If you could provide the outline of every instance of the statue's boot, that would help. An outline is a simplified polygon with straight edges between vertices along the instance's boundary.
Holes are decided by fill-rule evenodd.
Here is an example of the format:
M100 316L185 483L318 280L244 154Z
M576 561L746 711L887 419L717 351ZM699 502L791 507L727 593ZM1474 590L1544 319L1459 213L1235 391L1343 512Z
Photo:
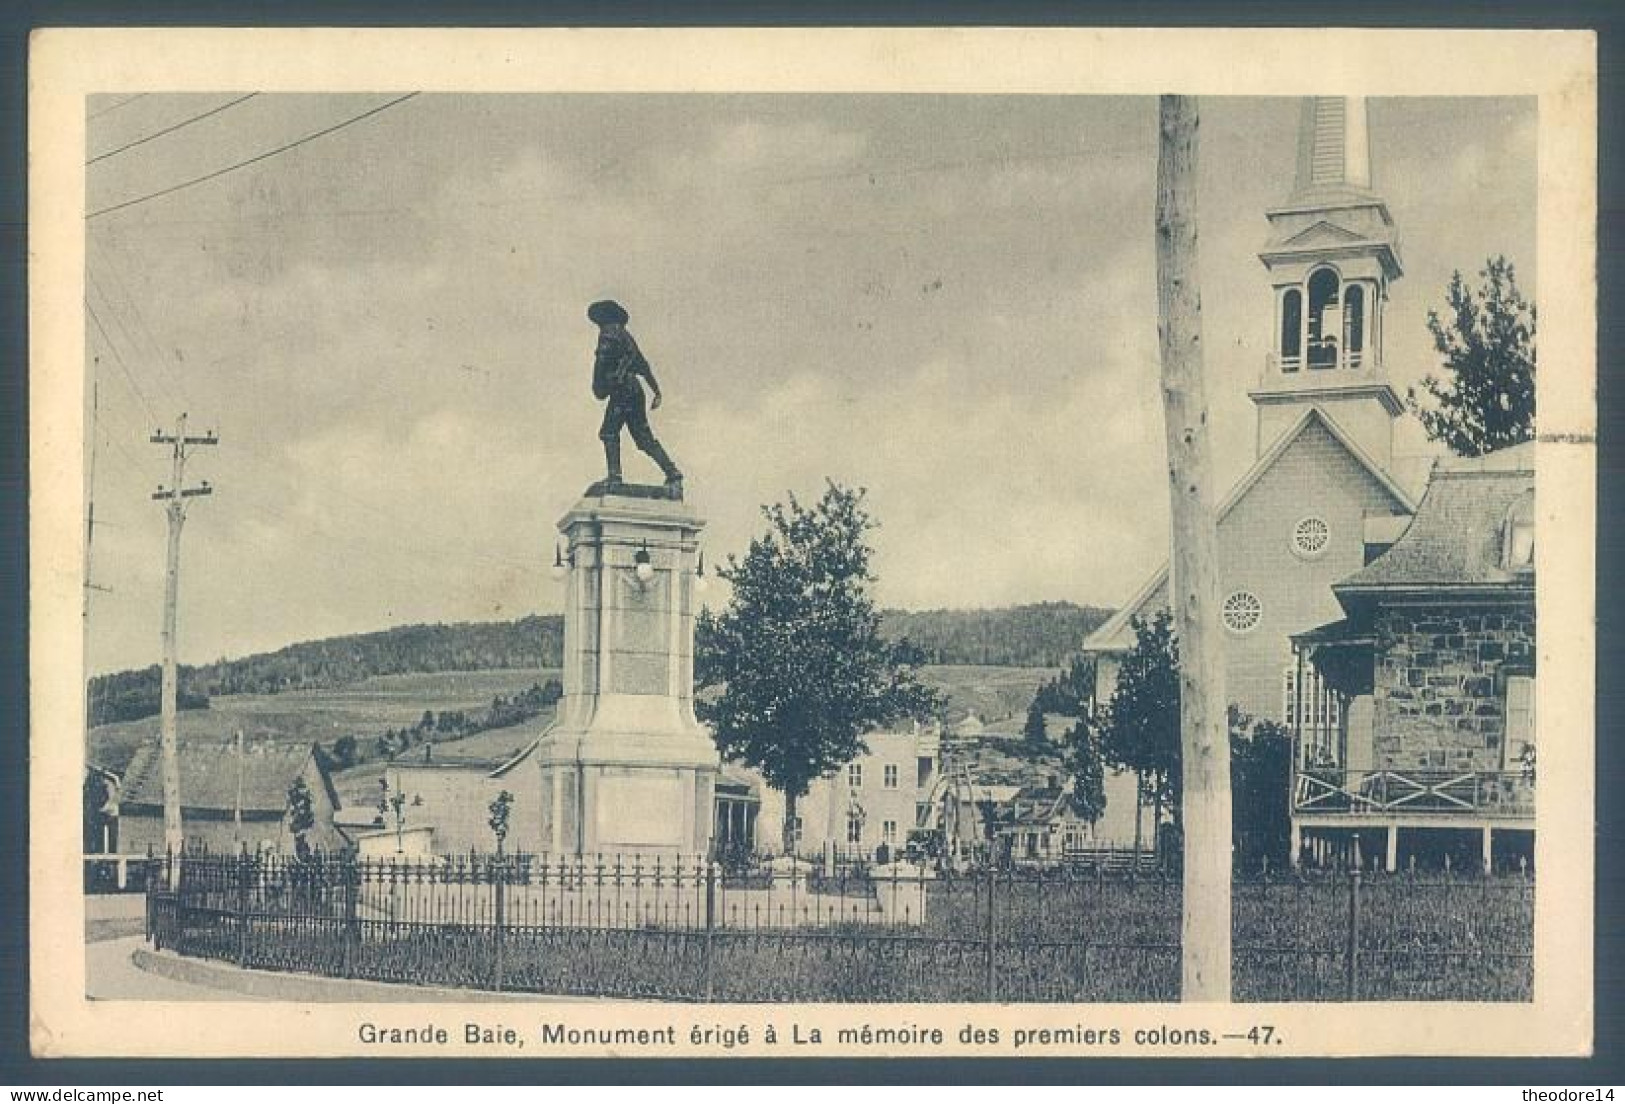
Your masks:
M614 438L605 438L603 442L606 460L607 471L606 482L610 484L618 484L622 482L622 471L620 441L618 435Z
M683 487L683 476L657 439L651 437L644 445L644 450L661 470L665 478L666 490L672 498L681 499Z

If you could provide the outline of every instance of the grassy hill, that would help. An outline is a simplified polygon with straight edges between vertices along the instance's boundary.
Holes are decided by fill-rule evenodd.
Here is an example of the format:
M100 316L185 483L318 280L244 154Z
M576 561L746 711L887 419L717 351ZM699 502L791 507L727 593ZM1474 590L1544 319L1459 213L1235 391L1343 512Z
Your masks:
M178 736L180 742L217 743L230 742L240 727L248 740L330 744L342 736L370 737L417 723L424 712L462 711L471 713L489 707L494 696L513 696L559 675L557 669L540 667L466 672L442 672L375 676L348 686L331 689L290 691L277 694L247 694L216 697L207 710L186 711L179 715ZM141 743L158 739L158 716L94 727L89 734L89 760L120 772Z
M513 621L399 626L385 631L302 642L275 651L179 669L180 707L190 713L207 709L211 702L355 688L380 677L409 678L442 676L558 667L562 652L562 617L529 616ZM988 610L884 611L883 631L892 638L906 637L919 647L927 663L946 666L1051 668L1064 664L1088 634L1110 614L1107 610L1059 602ZM103 726L155 717L159 707L159 668L155 665L91 678L89 692L93 726ZM236 722L198 721L202 727L234 729Z
M1076 652L1084 639L1111 615L1111 610L1062 602L1054 602L985 610L941 610L919 611L886 610L883 614L883 630L893 638L906 637L922 650L928 663L951 665L987 665L1009 667L1060 667Z
M954 724L969 714L974 714L984 722L994 722L1023 717L1040 684L1059 673L1056 668L968 665L930 665L920 669L920 681L943 692L947 699L947 719Z

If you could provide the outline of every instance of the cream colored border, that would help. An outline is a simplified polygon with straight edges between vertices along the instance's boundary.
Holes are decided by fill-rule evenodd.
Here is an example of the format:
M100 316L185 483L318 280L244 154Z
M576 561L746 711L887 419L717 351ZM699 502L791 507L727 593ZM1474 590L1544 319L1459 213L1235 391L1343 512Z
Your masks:
M31 521L32 826L31 863L32 1044L37 1055L338 1056L368 1053L356 1038L361 1021L401 1027L432 1021L452 1030L451 1046L388 1049L386 1053L547 1055L535 1033L542 1022L586 1026L677 1025L679 1046L619 1050L620 1055L872 1056L874 1049L835 1043L837 1026L941 1026L947 1045L896 1049L894 1054L1131 1054L1136 1056L1331 1055L1576 1055L1590 1052L1592 1025L1594 635L1596 42L1590 33L1180 30L622 31L63 30L35 32L30 59ZM81 607L84 376L82 297L85 95L147 91L787 91L1441 95L1524 94L1539 96L1539 244L1541 356L1539 717L1542 739L1535 1003L1528 1005L690 1007L614 1004L439 1006L130 1005L85 1002L76 814L84 712ZM1272 1046L1012 1048L1011 1031L1044 1024L1134 1027L1206 1027L1223 1033L1271 1023L1283 1043ZM514 1025L531 1037L523 1050L465 1047L456 1039L466 1020ZM691 1026L751 1027L748 1046L687 1045ZM1000 1045L959 1045L957 1034L968 1023L1001 1029ZM792 1043L791 1024L823 1034L822 1046ZM761 1041L770 1021L781 1042ZM608 1054L592 1047L551 1053Z

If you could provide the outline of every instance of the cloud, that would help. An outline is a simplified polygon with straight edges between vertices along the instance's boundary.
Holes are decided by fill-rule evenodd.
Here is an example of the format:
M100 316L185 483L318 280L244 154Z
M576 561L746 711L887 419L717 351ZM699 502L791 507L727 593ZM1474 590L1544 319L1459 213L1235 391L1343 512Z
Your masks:
M826 476L870 488L883 602L911 606L976 606L1055 599L1119 602L1165 554L1167 535L1151 225L1155 162L1153 101L1091 97L423 96L320 143L92 225L92 294L142 395L95 338L104 425L96 514L118 525L97 538L97 573L116 586L92 618L92 669L153 662L162 585L163 519L146 497L165 469L142 428L185 409L221 430L222 444L195 464L220 490L196 508L184 539L183 656L200 659L406 621L511 616L558 606L547 572L556 519L601 469L586 303L608 294L622 300L668 394L654 427L686 470L713 555L740 550L760 526L760 503L820 493ZM1533 268L1533 105L1385 102L1373 111L1374 142L1410 269L1389 303L1389 358L1402 378L1427 366L1423 313L1452 267L1475 267L1493 246ZM1212 417L1220 476L1233 479L1253 459L1253 411L1247 398L1269 338L1268 291L1257 258L1266 210L1288 188L1296 110L1279 102L1221 99L1204 104L1202 282ZM213 144L151 143L153 158L93 179L94 195L116 198L203 171L377 102L375 97L261 97L219 117ZM130 135L198 111L198 104L150 96ZM1479 179L1437 174L1441 150L1482 159ZM627 446L628 474L652 479L654 468ZM93 134L98 150L130 136Z

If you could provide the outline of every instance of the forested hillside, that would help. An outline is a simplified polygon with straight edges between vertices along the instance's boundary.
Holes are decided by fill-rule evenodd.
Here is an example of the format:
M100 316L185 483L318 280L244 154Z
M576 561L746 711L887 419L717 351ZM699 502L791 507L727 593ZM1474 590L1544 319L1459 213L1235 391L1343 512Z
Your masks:
M1059 602L985 610L884 611L884 631L893 638L905 636L921 650L929 664L971 664L1022 667L1062 667L1077 650L1085 637L1110 616L1111 610Z
M379 632L297 643L273 652L179 669L179 704L182 709L207 708L211 697L337 688L379 675L559 667L562 660L562 616L535 615L514 621L403 626ZM938 665L984 665L1022 667L1062 667L1088 633L1106 618L1110 611L1063 602L990 610L884 611L884 630L891 637L906 636L919 647L927 663ZM141 719L159 712L159 668L155 666L91 679L91 726Z
M291 690L327 689L348 685L376 675L559 667L562 654L562 616L537 616L507 622L465 623L403 626L379 632L303 642L272 652L195 667L182 666L179 673L181 708L206 708L210 697L238 694L268 694ZM91 725L137 719L157 713L159 706L159 670L158 666L91 679Z

